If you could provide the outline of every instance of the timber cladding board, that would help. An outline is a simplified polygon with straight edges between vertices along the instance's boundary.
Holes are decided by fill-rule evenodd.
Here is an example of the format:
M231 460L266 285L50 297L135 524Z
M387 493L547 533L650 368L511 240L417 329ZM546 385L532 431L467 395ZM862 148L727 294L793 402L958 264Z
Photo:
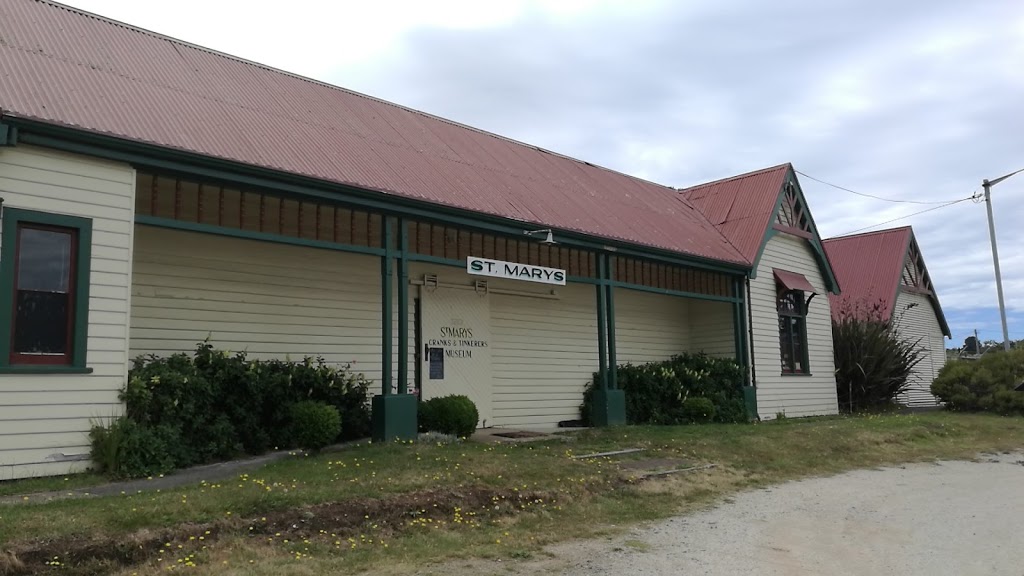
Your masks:
M756 375L758 412L761 418L769 419L780 413L792 416L835 414L838 410L835 381L831 315L823 276L806 240L785 234L776 234L768 241L759 264L756 277L750 281L750 295L752 306L753 356ZM781 370L781 356L776 285L772 269L780 269L803 274L814 287L818 293L811 302L806 320L810 375L782 375Z
M128 362L128 320L135 183L135 171L128 165L27 146L0 148L0 193L6 207L91 218L93 223L88 330L86 362L92 374L0 375L0 471L0 478L8 479L48 473L59 474L81 469L85 464L51 461L53 455L86 452L90 418L105 418L122 412L117 393L124 384ZM54 433L37 436L30 432L46 428Z
M279 197L267 192L244 191L224 186L186 181L174 176L140 173L137 182L136 211L141 215L255 232L271 233L293 238L379 248L382 216L318 201ZM564 269L570 276L597 278L595 254L584 250L540 243L536 238L510 238L428 222L407 221L408 248L412 253L452 260L463 260L472 256ZM732 296L728 275L632 258L618 256L613 258L612 274L619 281L653 288L718 296Z
M911 374L908 390L899 398L900 402L910 406L936 406L940 402L931 394L930 386L946 362L945 345L945 338L930 298L926 295L901 291L897 297L893 313L893 317L902 337L917 342L923 351L923 357Z
M139 226L136 237L131 336L132 355L194 350L197 343L207 338L216 348L249 353L254 358L300 358L321 355L329 362L339 364L353 363L353 369L378 382L381 368L380 349L380 259L358 254Z

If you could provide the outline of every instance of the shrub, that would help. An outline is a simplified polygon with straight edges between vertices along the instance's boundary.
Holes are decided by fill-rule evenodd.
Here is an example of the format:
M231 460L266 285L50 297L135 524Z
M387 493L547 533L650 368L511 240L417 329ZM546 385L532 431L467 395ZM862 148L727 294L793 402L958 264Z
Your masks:
M863 410L877 410L893 404L896 398L910 386L909 378L914 369L923 359L925 351L918 341L902 337L898 328L899 316L884 321L884 305L880 302L870 305L852 305L847 302L841 305L841 320L833 323L834 354L836 382L839 405L851 412Z
M747 417L743 396L744 371L734 359L712 357L703 353L693 354L676 355L667 361L636 365L628 364L617 366L617 385L625 391L627 423L671 425L694 421L684 409L686 399L699 397L709 401L713 409L712 422L745 422ZM584 391L584 400L581 411L583 421L589 423L594 390L601 384L599 374L594 374L594 378Z
M164 439L172 438L161 452L141 450L141 454L150 454L154 460L150 466L121 465L116 462L134 453L107 448L114 442L100 432L94 447L96 461L112 462L103 469L122 470L121 475L140 475L129 471L144 468L166 468L167 457L175 468L227 459L243 453L260 454L270 448L294 448L291 406L299 402L314 401L333 407L341 419L341 440L369 436L370 415L367 397L370 383L364 376L352 372L349 368L327 365L322 358L306 358L300 362L248 360L246 354L215 350L208 342L199 343L193 355L181 353L162 358L151 355L135 358L121 397L127 407L126 418L140 429Z
M715 407L710 399L702 397L692 397L687 399L683 402L682 411L684 417L691 422L696 423L704 423L711 422L715 414Z
M180 439L173 429L163 426L153 428L142 425L126 417L122 417L105 424L94 424L89 435L92 448L93 463L99 471L115 478L128 478L150 476L166 473L174 469L175 463L171 453L172 447L180 444Z
M959 361L947 363L941 370L931 387L932 392L952 410L967 411L988 411L1005 415L1024 415L1024 393L1014 390L1024 379L1024 349L1018 349L1008 352L996 351L987 353L976 361Z
M300 447L313 450L318 450L335 442L340 434L342 421L337 409L323 402L313 401L302 401L292 405L290 410L291 426L291 437L294 443Z
M464 438L472 435L476 429L479 418L479 414L475 404L465 395L450 395L449 396L439 397L420 402L418 417L419 427L422 432L436 432L444 434L449 434Z

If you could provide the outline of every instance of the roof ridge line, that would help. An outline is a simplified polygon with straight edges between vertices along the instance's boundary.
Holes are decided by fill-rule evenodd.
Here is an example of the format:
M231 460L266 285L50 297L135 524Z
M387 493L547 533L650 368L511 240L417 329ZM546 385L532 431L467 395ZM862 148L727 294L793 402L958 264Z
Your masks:
M853 238L893 232L901 230L910 230L913 234L913 230L911 225L897 227L867 232L855 233L830 237L822 240L822 242L827 242L835 240L849 239Z
M340 86L254 61L189 42L170 36L52 0L33 0L36 2L105 22L112 25L159 39L272 72L372 101L454 126L465 129L526 148L599 169L631 179L667 189L674 192L679 190L671 186L653 181L557 152L466 124L429 113Z
M727 177L700 183L691 186L675 189L679 192L687 192L699 188L728 182L783 168L791 166L791 162L785 162L780 164L751 171Z

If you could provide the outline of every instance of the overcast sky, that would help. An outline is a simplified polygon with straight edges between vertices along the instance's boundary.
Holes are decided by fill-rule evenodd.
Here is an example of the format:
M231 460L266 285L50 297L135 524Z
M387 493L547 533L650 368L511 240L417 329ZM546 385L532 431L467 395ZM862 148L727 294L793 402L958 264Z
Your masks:
M72 5L188 41L399 103L668 185L685 186L788 161L807 174L863 193L918 202L965 198L989 180L1024 167L1024 3L1018 0L794 1L637 1L551 0L547 2L458 0L347 2L289 0L270 11L250 1L69 0ZM954 334L947 346L959 345L975 327L983 338L1001 339L984 203L964 202L887 225L913 225ZM1012 339L1024 338L1024 173L992 189ZM822 236L843 234L931 207L869 200L802 178L801 183Z

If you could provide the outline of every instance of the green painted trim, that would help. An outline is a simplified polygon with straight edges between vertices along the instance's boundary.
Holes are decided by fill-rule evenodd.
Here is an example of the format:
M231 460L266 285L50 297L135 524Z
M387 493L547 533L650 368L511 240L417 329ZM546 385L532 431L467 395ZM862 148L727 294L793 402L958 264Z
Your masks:
M416 262L429 263L466 269L466 262L459 260L412 253L408 253L405 258L411 262Z
M11 365L0 367L0 374L36 375L87 374L93 373L93 368L89 367L63 366L29 365L20 365L12 366Z
M0 123L0 146L16 146L18 141L18 131L17 127L1 122Z
M944 336L951 338L951 332L938 298L937 292L934 287L930 290L931 294L927 296L932 306ZM910 254L910 248L915 247L921 260L921 271L930 281L931 277L928 272L924 257L914 235L911 229L904 251L903 267L905 267ZM895 311L896 302L900 293L902 292L902 274L903 268L901 268L899 277L893 302L893 310Z
M393 382L392 368L393 360L392 354L393 320L393 261L392 252L393 230L393 219L384 217L381 233L381 240L385 253L381 259L381 280L382 362L381 383L383 396L391 395Z
M4 207L2 213L3 224L0 245L0 326L6 327L0 333L0 369L11 367L10 361L11 337L10 328L13 324L14 272L17 228L19 223L24 222L77 229L78 233L76 261L75 293L71 364L68 368L84 370L87 362L89 315L89 301L91 281L92 219L8 207ZM33 367L32 373L44 369L53 371L53 365L40 368Z
M16 222L10 213L19 211L9 208L3 208L0 218L2 225L2 232L0 232L0 327L6 327L0 330L0 369L10 365L11 328L13 324L14 272L13 260L16 243Z
M742 296L744 300L743 305L744 337L748 343L747 358L749 362L748 369L750 386L757 388L757 379L756 352L754 346L753 325L754 327L752 298L750 298L750 278L744 278L741 283ZM757 415L755 406L755 417Z
M798 197L803 204L813 237L810 241L816 258L825 278L826 290L836 295L840 294L840 287L836 279L833 269L825 251L811 211L804 195L802 191L802 187L796 174L792 166L790 166L787 175L787 180L791 179L795 186Z
M902 278L905 267L909 258L909 250L911 246L912 238L912 232L906 240L903 251L904 257L901 262L901 265L899 273L897 277L896 285L893 291L892 301L892 307L890 315L891 320L896 311L897 300L902 288Z
M269 242L322 249L326 249L378 256L384 256L385 250L380 248L352 245L312 239L298 238L270 233L245 230L144 215L135 215L136 224L229 237Z
M398 290L398 392L401 396L407 393L408 373L409 332L408 328L409 284L409 277L407 253L408 249L408 237L407 222L402 218L398 218L398 265L399 269Z
M734 302L737 298L708 295L664 289L608 280L607 285L619 288L649 292L657 294L690 298L715 301ZM414 253L408 253L406 258L411 262L429 263L465 269L465 261L432 256ZM574 284L598 285L603 282L598 278L593 278L577 276L567 276L567 283Z
M413 440L417 438L418 403L418 396L407 394L392 394L388 395L374 395L371 400L371 433L373 442L387 442L395 440Z
M92 225L92 219L73 218L81 223L79 227L78 250L78 258L76 271L75 320L73 343L72 367L85 368L87 361L90 293L91 281ZM54 218L54 223L68 221L69 217Z
M593 425L597 427L617 426L626 424L625 391L613 389L595 389L592 398L591 420Z
M607 351L607 326L606 322L607 304L606 300L607 294L607 287L603 282L596 285L597 322L598 344L600 390L608 390ZM597 262L599 275L603 281L605 278L605 260L599 257Z
M733 319L734 345L736 359L742 368L745 364L745 359L743 355L743 341L741 325L741 302L737 301L732 305ZM738 280L734 279L731 285L731 289L734 295L738 295Z
M774 207L767 220L764 226L765 233L751 268L750 275L750 279L756 279L758 267L764 252L769 242L778 232L772 225L774 220L780 209L785 196L785 186L786 182L784 178L783 184L778 193Z
M612 390L618 389L617 376L617 363L616 346L617 334L615 326L615 316L614 295L615 287L606 283L605 288L607 291L606 301L607 309L606 318L608 335L607 339L608 355L608 373L609 383L608 388ZM610 263L610 259L608 254L599 255L605 262L605 270L606 280L610 282L613 275Z
M345 185L309 177L100 134L21 118L4 117L4 121L19 128L20 142L76 153L111 159L161 171L201 177L215 181L339 202L386 214L398 215L521 238L524 227L533 227L520 221ZM746 272L750 269L746 264L720 261L588 235L568 230L554 230L560 244L595 251L612 251L620 254L726 273Z
M768 242L779 232L771 225L780 208L785 196L786 183L793 182L799 201L803 204L809 225L811 229L812 237L809 241L813 253L825 280L826 290L834 294L840 294L840 289L830 262L825 251L812 214L794 169L790 165L782 186L779 191L775 206L766 224L766 232L759 248L750 273L750 278L756 279L758 267Z
M750 331L748 328L748 306L746 294L745 280L738 280L737 283L741 300L738 304L740 321L741 342L742 348L745 384L753 385L753 377L751 352L752 346L750 339Z
M727 302L732 303L738 300L734 297L718 296L657 288L609 280L607 284L613 287L640 291L663 295L674 296L712 301Z

